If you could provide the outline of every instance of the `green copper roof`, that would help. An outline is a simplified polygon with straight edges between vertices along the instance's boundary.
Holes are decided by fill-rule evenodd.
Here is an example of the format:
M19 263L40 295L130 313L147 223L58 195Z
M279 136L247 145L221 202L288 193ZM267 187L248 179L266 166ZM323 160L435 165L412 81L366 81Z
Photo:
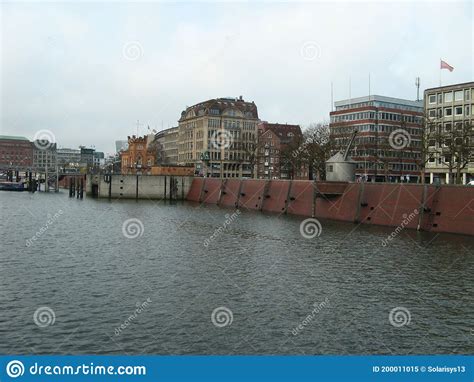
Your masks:
M30 141L26 137L18 136L0 135L0 139L3 140L17 140Z

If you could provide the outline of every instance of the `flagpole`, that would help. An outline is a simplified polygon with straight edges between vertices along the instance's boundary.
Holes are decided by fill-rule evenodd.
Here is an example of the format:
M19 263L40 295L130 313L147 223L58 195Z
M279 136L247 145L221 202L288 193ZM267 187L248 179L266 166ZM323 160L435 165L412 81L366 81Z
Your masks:
M441 73L442 72L441 65L441 59L440 57L439 72L439 84L440 88L442 86Z

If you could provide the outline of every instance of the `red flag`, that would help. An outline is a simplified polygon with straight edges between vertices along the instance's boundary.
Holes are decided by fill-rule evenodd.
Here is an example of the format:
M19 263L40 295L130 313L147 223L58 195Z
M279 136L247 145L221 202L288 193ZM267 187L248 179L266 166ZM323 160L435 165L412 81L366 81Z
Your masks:
M441 59L440 65L440 69L448 69L451 73L454 69L455 68L449 65L449 64L442 60Z

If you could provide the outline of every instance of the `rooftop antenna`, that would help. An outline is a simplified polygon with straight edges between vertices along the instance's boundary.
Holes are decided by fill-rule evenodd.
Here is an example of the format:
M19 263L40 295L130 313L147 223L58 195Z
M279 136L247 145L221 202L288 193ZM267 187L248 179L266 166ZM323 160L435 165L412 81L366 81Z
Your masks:
M369 72L368 81L368 91L369 99L370 101L371 89L371 76Z
M139 120L137 120L136 131L136 135L138 138L139 134L138 136L139 130L139 124L140 126Z
M416 77L415 84L415 85L417 88L417 101L420 101L419 96L420 81L420 77Z
M350 100L349 104L352 105L351 90L351 77L349 77L349 100Z

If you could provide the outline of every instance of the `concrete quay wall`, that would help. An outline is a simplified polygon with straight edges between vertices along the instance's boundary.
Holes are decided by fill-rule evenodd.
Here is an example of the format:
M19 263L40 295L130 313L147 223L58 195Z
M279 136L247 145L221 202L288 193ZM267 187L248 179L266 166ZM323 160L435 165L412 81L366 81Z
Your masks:
M91 176L91 184L88 183L87 192L100 198L127 199L151 199L184 200L190 189L192 183L193 177L183 176L164 176L142 175L127 175L115 174L113 175L99 175Z

